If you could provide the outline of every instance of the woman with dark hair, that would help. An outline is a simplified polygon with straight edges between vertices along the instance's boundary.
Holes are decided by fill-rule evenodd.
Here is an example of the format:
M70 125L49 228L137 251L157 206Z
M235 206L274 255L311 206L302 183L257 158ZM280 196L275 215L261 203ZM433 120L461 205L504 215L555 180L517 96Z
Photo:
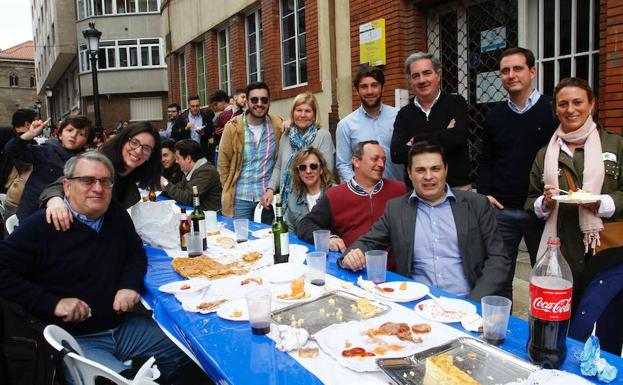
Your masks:
M288 195L288 209L285 216L289 227L295 232L300 221L313 207L316 203L332 185L333 177L323 156L318 149L312 147L308 147L296 153L294 157L289 171L292 178L292 187L291 194Z
M102 146L100 151L110 159L115 169L115 179L112 193L112 197L125 208L129 208L141 199L138 188L147 189L158 188L161 171L161 145L160 136L156 129L148 122L140 122L132 124L128 127L121 130L117 135ZM57 229L68 229L73 219L71 212L63 200L64 195L61 183L58 181L51 185L41 194L40 201L46 208L46 218L49 223L53 223Z

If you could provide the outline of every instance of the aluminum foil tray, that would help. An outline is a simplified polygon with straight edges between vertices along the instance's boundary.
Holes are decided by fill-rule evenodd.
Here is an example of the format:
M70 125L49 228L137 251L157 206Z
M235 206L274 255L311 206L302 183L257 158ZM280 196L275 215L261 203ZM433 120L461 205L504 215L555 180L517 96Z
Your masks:
M356 311L357 301L365 298L360 296L340 290L336 290L325 294L314 300L307 302L292 305L272 312L272 320L278 324L290 325L295 322L300 327L305 329L312 335L320 330L333 324L352 321L372 318L385 313L390 310L390 306L368 298L369 303L379 310L374 316L365 318L360 312Z
M445 353L451 354L453 358L453 364L460 369L468 374L482 385L495 385L513 382L520 382L528 378L529 374L539 368L511 354L477 339L469 337L462 337L439 346L403 358L383 359L378 359L376 364L398 385L423 385L425 373L425 363L428 358Z

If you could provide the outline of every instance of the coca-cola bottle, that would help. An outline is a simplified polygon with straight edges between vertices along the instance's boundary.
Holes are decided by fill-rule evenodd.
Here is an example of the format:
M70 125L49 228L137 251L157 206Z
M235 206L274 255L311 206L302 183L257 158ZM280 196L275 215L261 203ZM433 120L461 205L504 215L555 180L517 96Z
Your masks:
M556 237L550 237L547 243L547 249L535 265L530 275L529 294L530 298L529 321L529 335L527 343L527 352L531 362L548 369L558 369L564 361L567 353L566 340L570 318L573 284L572 274L569 266L560 252L560 240Z

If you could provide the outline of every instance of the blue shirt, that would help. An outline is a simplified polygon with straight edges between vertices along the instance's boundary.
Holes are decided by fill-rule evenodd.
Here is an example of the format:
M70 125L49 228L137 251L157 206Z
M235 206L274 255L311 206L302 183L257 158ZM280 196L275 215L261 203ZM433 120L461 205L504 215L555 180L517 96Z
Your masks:
M191 139L197 142L198 143L200 143L200 137L199 133L196 132L196 130L204 125L204 121L203 123L201 112L195 116L189 111L188 116L188 121L192 123L193 123L194 126L191 130Z
M459 251L456 227L449 199L456 199L450 188L446 184L446 196L443 201L432 206L418 197L414 190L409 199L418 199L413 252L412 278L418 282L444 290L462 296L467 296L471 291L471 287L465 273L462 260Z
M523 109L520 109L516 104L512 102L510 98L508 100L508 105L511 110L518 114L520 114L524 113L534 106L539 99L541 95L538 90L534 89L530 95L531 96L529 96Z
M100 216L100 217L94 220L89 219L87 216L78 212L73 208L65 196L64 201L69 208L72 213L72 215L76 218L81 222L90 227L94 230L99 233L102 226L104 216Z
M354 175L351 164L352 152L358 142L370 140L377 140L384 150L387 161L385 165L384 177L400 181L404 181L404 166L395 164L391 160L391 155L390 148L394 127L394 123L398 109L388 105L382 104L379 112L376 117L370 116L363 107L360 107L338 122L336 133L336 167L339 175L343 182L348 182Z

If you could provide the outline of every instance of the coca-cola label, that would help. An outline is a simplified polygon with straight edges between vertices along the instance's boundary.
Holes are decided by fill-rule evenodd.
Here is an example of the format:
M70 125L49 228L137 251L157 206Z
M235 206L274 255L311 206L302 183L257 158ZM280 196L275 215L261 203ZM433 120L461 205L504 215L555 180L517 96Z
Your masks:
M538 286L530 282L529 292L530 296L530 313L532 316L545 321L563 321L570 318L571 311L572 287L565 289L549 289Z

